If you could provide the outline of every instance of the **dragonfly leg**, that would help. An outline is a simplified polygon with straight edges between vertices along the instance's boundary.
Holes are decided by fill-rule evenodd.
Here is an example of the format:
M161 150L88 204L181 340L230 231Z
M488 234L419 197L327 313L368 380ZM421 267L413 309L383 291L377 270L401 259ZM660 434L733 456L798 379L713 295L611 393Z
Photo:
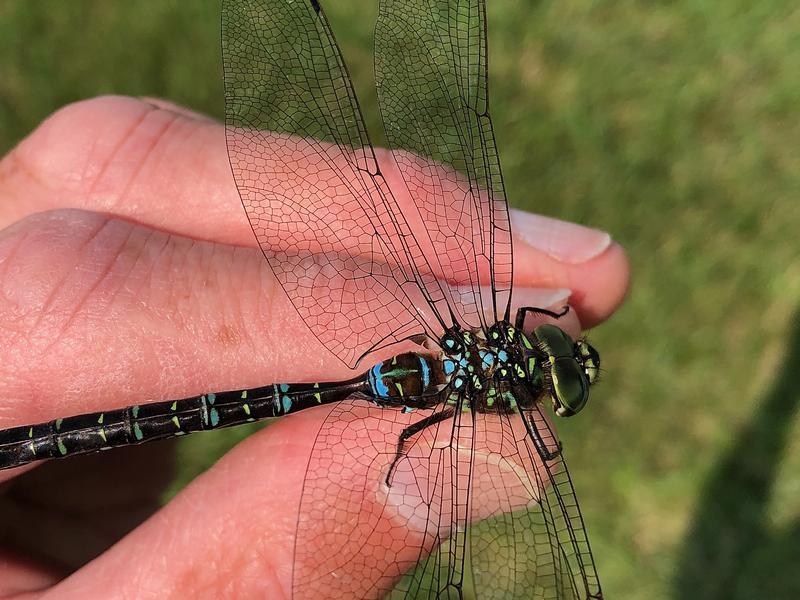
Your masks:
M557 449L554 451L549 450L541 434L533 421L528 416L523 414L523 421L530 437L534 444L539 455L544 462L550 462L562 454L562 445L561 441L557 441Z
M405 453L404 445L407 440L428 427L436 424L453 416L454 412L454 408L448 408L440 412L435 413L418 421L407 427L403 430L398 438L396 453L386 477L386 482L387 486L391 487L391 479L395 469L399 461Z
M527 317L528 313L545 315L555 319L559 319L567 314L570 309L569 305L565 305L565 307L558 313L546 309L533 307L523 307L518 309L515 321L515 327L521 330L524 325L525 318Z

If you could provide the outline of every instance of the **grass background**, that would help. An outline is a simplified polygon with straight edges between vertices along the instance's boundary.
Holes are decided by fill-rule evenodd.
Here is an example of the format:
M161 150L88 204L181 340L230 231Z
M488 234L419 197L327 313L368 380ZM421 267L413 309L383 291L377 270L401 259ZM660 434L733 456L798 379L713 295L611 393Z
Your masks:
M800 395L800 243L800 10L792 0L706 2L702 0L500 0L489 6L493 116L510 199L514 205L606 229L628 248L633 264L634 288L619 315L591 335L604 357L607 374L585 414L561 428L607 598L800 598L800 430L796 416ZM0 0L0 151L6 151L51 112L66 103L104 93L161 96L220 118L223 113L218 1ZM338 0L326 6L359 90L369 125L377 125L371 66L372 1ZM227 433L183 444L184 477L211 461L241 433Z

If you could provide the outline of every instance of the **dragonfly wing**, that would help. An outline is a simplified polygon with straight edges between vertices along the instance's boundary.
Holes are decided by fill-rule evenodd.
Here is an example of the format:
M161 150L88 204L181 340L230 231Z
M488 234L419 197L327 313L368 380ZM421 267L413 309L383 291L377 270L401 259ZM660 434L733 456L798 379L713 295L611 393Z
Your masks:
M428 235L424 228L412 233L401 209L381 173L340 52L317 0L225 0L223 4L223 53L227 146L234 179L259 245L281 285L309 327L328 348L352 368L365 353L419 333L439 333L429 322L441 321L435 309L443 303L443 292L417 240Z
M509 216L498 155L489 112L487 70L486 12L484 0L382 0L375 35L376 84L385 131L403 178L435 245L441 249L439 257L445 272L456 274L458 281L471 283L471 291L452 298L462 318L471 326L481 326L487 301L493 303L495 319L506 317L510 302L513 262ZM482 299L478 290L480 286L493 289L492 299Z
M488 449L487 460L476 458L471 545L471 562L478 599L492 599L599 600L602 595L579 507L563 455L547 462L542 460L525 427L524 419L538 430L547 448L553 452L559 447L549 421L538 406L515 413L491 415L479 422L477 444Z
M443 403L430 410L419 410L409 413L391 409L381 409L363 400L351 399L338 404L326 418L314 446L304 484L294 557L293 590L295 598L455 598L462 582L471 459L472 419L470 413L452 411ZM395 457L398 437L405 427L445 410L447 418L422 430L408 442L392 476L391 485L386 484L387 473Z

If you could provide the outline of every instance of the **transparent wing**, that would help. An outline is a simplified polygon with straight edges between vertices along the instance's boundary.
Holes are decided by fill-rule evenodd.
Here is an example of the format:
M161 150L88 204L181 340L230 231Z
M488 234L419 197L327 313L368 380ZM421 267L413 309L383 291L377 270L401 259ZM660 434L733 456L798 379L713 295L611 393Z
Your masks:
M402 210L383 177L368 138L348 74L326 18L316 0L224 0L222 27L227 145L234 178L258 242L281 285L315 335L351 368L363 355L379 347L419 333L440 331L446 299L418 240L428 235L424 227L412 233Z
M481 600L496 599L585 600L603 598L579 507L563 455L543 463L525 426L524 419L540 433L546 447L552 452L559 447L546 415L537 406L517 413L489 415L478 423L477 446L485 447L496 460L476 461L475 474L473 522L471 541L471 564L475 579L476 597Z
M404 180L436 247L445 273L454 273L460 281L470 281L474 291L455 299L461 317L472 327L481 325L484 313L477 287L492 287L495 319L508 316L513 265L509 215L488 103L486 15L484 0L382 0L375 34L376 80L380 108L387 137ZM433 162L419 158L428 156Z
M449 410L444 402L433 409L407 413L391 409L382 409L361 400L351 399L337 405L326 418L314 447L305 480L295 547L293 588L294 598L456 598L463 579L465 539L467 517L473 429L471 413L455 412L442 421L423 430L411 440L391 479L391 486L386 486L386 477L396 451L399 434L406 427L426 417Z
M522 420L527 418L541 433L547 447L553 450L558 445L542 412L535 408L514 414L453 411L459 400L410 413L378 408L364 400L350 399L336 406L327 417L314 446L304 484L294 557L293 592L297 598L448 598L568 600L601 600L602 596L579 509L565 463L561 458L543 464ZM448 417L416 434L410 441L388 487L385 482L403 428L444 411Z

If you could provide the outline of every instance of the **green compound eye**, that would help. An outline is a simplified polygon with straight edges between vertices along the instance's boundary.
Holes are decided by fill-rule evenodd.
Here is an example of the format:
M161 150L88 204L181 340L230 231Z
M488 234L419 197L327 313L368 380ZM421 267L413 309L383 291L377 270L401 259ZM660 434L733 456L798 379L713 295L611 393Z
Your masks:
M583 341L575 343L569 335L555 325L545 324L536 328L534 334L539 347L546 354L549 365L551 383L550 392L556 414L560 416L571 416L579 412L587 403L590 385L597 376L599 365L599 357L596 351Z

